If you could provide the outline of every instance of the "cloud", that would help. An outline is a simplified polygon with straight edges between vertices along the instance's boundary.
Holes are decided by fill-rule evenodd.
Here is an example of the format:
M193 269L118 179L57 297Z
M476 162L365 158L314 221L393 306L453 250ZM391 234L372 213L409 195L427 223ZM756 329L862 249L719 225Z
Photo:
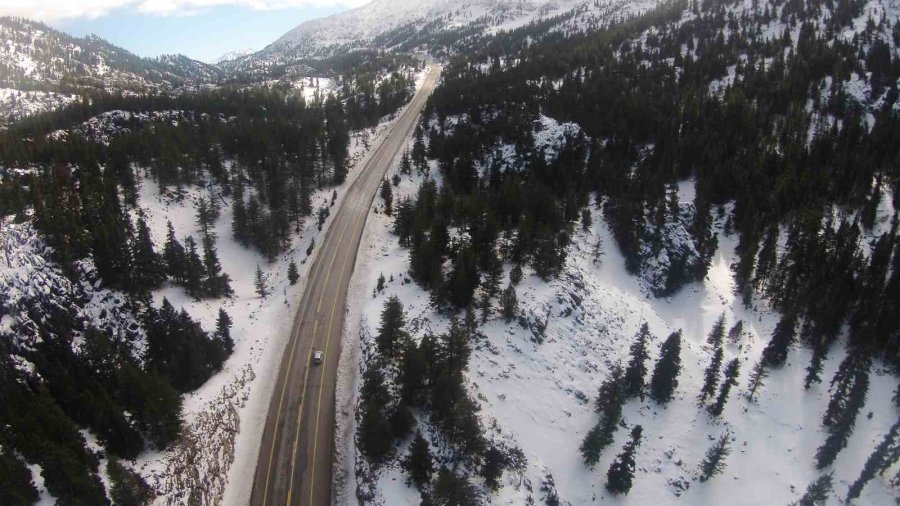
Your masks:
M241 6L258 10L269 10L296 7L323 7L334 6L357 7L370 0L0 0L0 15L18 16L48 22L76 19L93 19L104 16L117 9L127 9L143 14L161 16L192 15L204 12L212 8L223 6Z

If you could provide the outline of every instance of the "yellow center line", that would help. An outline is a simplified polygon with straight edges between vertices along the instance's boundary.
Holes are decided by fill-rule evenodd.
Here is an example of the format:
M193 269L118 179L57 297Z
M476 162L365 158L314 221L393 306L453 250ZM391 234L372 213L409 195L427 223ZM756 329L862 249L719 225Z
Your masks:
M309 503L312 506L313 502L315 483L316 465L319 424L321 415L321 403L324 386L324 381L321 381L318 396L316 422L314 433L312 458L311 465L311 471ZM325 346L326 358L331 335L334 316L337 303L339 301L340 289L336 294L333 302ZM342 267L339 284L343 282L346 267L350 258L356 254L349 248ZM371 208L371 201L362 213L361 212L354 227L355 230L359 225L359 222L368 215ZM382 156L387 151L379 149L379 151L373 156L373 160ZM405 129L403 137L404 139L409 136L409 129ZM390 142L386 142L378 148L386 147ZM382 173L379 178L384 177ZM323 371L323 380L324 378L324 369Z
M320 382L320 386L317 403L317 412L313 440L314 445L312 454L310 488L310 497L309 504L312 505L314 493L316 468L315 464L316 460L320 417L321 413L321 402L324 389L324 369L323 371L323 381ZM330 317L328 331L326 335L325 349L326 357L330 342L335 313L337 304L341 298L339 289L335 294ZM346 268L349 260L353 255L352 248L348 248L347 253L345 256L339 280L339 285L343 284ZM361 221L368 213L368 207L365 211L360 213L354 225L354 231L357 229Z
M270 481L272 465L279 428L280 416L283 409L283 403L286 390L292 370L292 364L295 353L297 343L299 340L297 331L302 327L302 312L300 315L300 321L296 322L292 330L290 355L279 400L279 406L276 412L276 418L272 438L272 444L270 449L262 504L265 505L267 501L268 486ZM320 267L313 272L312 277L308 279L310 288L315 289L316 284L316 280L321 278L322 269L320 264L314 263L313 268ZM326 275L325 285L330 274L331 266L330 265ZM320 296L319 307L324 296L324 289ZM321 248L325 249L325 240ZM302 307L297 309L302 311ZM303 299L301 299L301 304L303 303ZM331 263L333 266L334 259Z
M298 445L299 434L301 425L300 421L302 417L302 414L305 401L305 394L301 398L301 402L298 410L295 436L292 449L291 468L290 479L287 498L287 504L290 504L292 496L294 470L296 459L296 453ZM330 274L333 269L334 262L338 255L334 255L330 264L326 272L326 276L321 294L317 306L317 313L321 312L321 306L326 292L325 288L327 285L330 278ZM349 227L349 222L344 228L338 241L338 248L342 242L346 232ZM307 385L309 373L309 367L308 364L302 385L305 389L306 384ZM313 342L315 342L315 338L317 334L318 320L316 320L313 335ZM373 154L372 158L366 165L370 165L374 159L378 157L381 152ZM277 425L280 415L281 407L276 417L276 432L277 430ZM272 455L274 451L270 453L269 473L270 472L271 466ZM311 347L308 359L311 360L313 350ZM352 184L351 188L345 196L345 199L352 191ZM268 473L267 471L266 492L268 487ZM359 179L358 177L354 182L354 185ZM354 226L358 226L358 220L354 225ZM284 394L284 387L282 393L282 399ZM273 437L273 450L275 441ZM323 250L326 249L324 243L323 245ZM265 493L263 503L265 505ZM341 277L343 278L343 267ZM333 310L332 312L332 319L333 317Z
M297 332L293 332L288 366L282 386L273 434L264 490L263 504L266 503L272 464L282 408L287 385L289 381L292 363L299 337ZM321 404L324 382L321 382L318 397L316 422L312 460L312 471L310 487L310 504L313 498L315 481L315 466L318 438L319 421L321 413ZM291 473L287 501L290 505L292 493L294 470L300 425L305 399L303 394L298 412L296 430L291 463ZM325 350L326 362L328 358L327 352L330 342L336 305L340 298L338 289L333 303L330 317L328 333L326 337ZM327 284L337 255L334 255L326 272L326 276L322 291L317 306L316 313L321 312L321 305L324 299ZM378 159L383 157L387 149L379 149L387 146L390 142L383 142L363 169L360 175ZM343 283L347 264L351 256L355 256L355 252L348 250L343 263L338 287ZM371 207L371 200L368 206L357 218L353 229L357 229L361 220L366 217ZM349 201L346 197L350 195L361 180L358 176L349 189L344 201ZM314 273L311 287L315 288L315 280L321 277L321 267ZM342 231L337 243L339 247L349 226L348 224ZM318 326L318 319L316 319L313 334L313 344L315 342ZM309 374L309 366L308 363L303 384L304 388L307 383ZM302 318L301 321L295 324L293 329L302 328ZM408 112L417 107L408 107L402 116L406 116ZM407 128L402 137L407 138L411 129ZM311 347L309 359L314 351ZM434 75L430 75L430 80L434 80ZM365 187L368 180L360 186ZM342 201L339 212L345 202ZM323 250L326 246L323 241ZM368 178L372 177L370 172Z
M302 417L303 408L305 401L305 394L302 394L300 403L296 419L296 427L292 450L290 477L286 504L290 504L292 496L292 491L297 449ZM315 323L312 338L312 345L309 353L303 383L300 385L305 389L308 380L311 360L315 342L319 322L317 317ZM325 281L323 285L319 300L319 306L325 295L329 277L335 261L338 255L334 255L329 266ZM338 247L342 242L346 232L349 227L349 223L344 227L338 240ZM323 251L325 246L323 243Z
M266 504L268 488L270 478L275 446L279 429L280 416L282 409L286 388L290 375L292 362L298 339L295 338L297 328L302 326L302 319L295 323L292 329L291 338L291 343L289 359L282 386L282 390L280 396L278 408L276 412L276 417L275 424L273 428L272 442L269 454L269 458L267 468L263 499L262 504ZM316 278L322 270L320 269L313 274Z

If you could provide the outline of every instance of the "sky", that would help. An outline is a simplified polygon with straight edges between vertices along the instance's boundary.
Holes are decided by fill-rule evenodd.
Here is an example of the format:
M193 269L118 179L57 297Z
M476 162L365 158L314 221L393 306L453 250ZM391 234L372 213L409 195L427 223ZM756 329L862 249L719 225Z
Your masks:
M305 20L322 17L364 4L368 0L0 0L0 15L14 15L42 21L57 29L76 36L95 34L138 55L151 57L163 54L180 53L201 61L213 62L225 53L250 49L259 50Z

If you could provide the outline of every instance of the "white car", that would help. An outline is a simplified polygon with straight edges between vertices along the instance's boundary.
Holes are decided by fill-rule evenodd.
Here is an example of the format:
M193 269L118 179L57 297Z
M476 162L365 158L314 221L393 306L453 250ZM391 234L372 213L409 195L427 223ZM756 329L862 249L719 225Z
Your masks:
M313 354L313 359L312 359L314 364L321 364L323 361L324 357L324 353L321 351L315 351Z

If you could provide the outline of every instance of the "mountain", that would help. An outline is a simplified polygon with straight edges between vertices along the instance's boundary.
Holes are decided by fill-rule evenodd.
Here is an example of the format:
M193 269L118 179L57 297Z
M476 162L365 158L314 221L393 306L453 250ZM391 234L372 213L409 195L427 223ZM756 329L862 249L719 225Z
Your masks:
M657 3L653 0L623 1L595 0L375 0L364 6L323 18L306 21L288 32L261 51L223 63L223 69L233 73L255 76L269 74L273 69L302 60L332 57L350 51L366 48L371 49L434 50L438 47L445 47L468 37L491 34L504 30L510 30L540 21L549 21L548 29L582 28L596 24L612 12L622 15L643 10Z
M179 55L168 55L157 58L143 58L93 35L81 38L74 37L56 30L44 24L17 18L1 17L0 25L0 65L0 121L13 119L56 107L69 102L92 91L101 90L111 92L137 92L160 91L215 82L221 78L221 72L217 67Z
M227 52L212 61L212 63L218 65L225 62L243 57L254 53L256 50L249 48L244 48L246 49L235 50Z

